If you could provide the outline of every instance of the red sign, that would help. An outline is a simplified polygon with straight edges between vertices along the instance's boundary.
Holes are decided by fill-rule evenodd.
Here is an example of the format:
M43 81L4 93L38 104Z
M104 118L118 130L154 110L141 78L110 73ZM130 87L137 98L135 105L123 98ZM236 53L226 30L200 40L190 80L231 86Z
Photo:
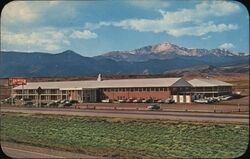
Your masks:
M12 78L10 79L9 80L9 85L12 86L22 85L26 85L27 84L27 80L22 78Z

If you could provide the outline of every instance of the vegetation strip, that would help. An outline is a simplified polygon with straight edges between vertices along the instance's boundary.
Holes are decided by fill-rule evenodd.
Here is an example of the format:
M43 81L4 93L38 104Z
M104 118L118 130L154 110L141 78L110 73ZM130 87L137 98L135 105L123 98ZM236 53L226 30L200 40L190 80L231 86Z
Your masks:
M108 157L143 158L158 158L175 157L228 158L232 158L240 156L246 151L248 143L249 126L244 124L221 124L189 122L162 120L152 120L112 118L96 117L83 117L56 115L49 115L35 114L35 115L20 113L1 113L1 140L23 143L72 151L82 152L86 154Z

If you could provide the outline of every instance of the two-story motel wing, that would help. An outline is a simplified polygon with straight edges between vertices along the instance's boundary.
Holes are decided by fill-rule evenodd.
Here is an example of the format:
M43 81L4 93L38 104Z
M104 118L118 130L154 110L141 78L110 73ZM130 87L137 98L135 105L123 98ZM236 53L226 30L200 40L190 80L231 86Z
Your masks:
M177 99L177 95L181 94L185 95L185 100L190 101L190 93L189 95L184 92L191 92L191 85L186 81L180 78L151 78L147 79L130 79L108 80L79 81L72 81L50 82L30 82L22 88L22 86L19 86L14 89L17 94L18 99L24 98L33 100L37 100L38 96L36 91L39 86L44 90L41 96L41 101L46 101L68 99L73 99L78 100L82 102L98 102L104 99L118 100L121 99L144 99L148 98L157 99L165 99L173 97Z
M129 99L147 99L151 98L156 100L161 99L173 98L176 102L183 103L190 103L193 96L199 95L208 96L216 96L226 94L230 94L232 91L232 85L228 83L216 80L204 79L195 79L188 82L181 78L159 78L137 79L128 79L106 80L101 80L99 77L98 80L84 81L72 81L50 82L28 82L27 85L15 87L16 97L18 99L25 98L23 99L38 100L37 88L40 87L43 89L43 93L41 95L41 100L45 102L57 100L68 99L77 100L81 102L99 102L103 99L119 100L120 99L126 100Z

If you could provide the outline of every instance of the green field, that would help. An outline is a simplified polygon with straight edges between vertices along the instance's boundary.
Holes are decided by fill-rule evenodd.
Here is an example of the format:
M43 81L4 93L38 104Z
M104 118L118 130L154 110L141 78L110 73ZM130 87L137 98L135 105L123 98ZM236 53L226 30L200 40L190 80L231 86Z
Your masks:
M232 124L195 123L165 120L148 120L94 117L80 117L53 115L43 115L39 114L33 115L17 113L1 113L1 140L23 143L72 151L83 152L83 153L97 156L135 158L162 158L185 157L218 158L232 158L240 156L246 151L248 143L249 125Z

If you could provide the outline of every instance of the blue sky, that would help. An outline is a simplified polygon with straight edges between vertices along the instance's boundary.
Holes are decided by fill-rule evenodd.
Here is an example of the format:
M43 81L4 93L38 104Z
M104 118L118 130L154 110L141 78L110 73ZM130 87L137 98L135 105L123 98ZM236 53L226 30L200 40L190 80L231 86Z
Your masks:
M15 1L8 4L4 7L1 16L1 50L8 51L39 52L43 52L58 53L70 49L84 56L95 56L107 52L117 50L131 50L145 46L159 43L168 42L184 47L191 48L204 48L208 49L217 48L223 48L232 51L249 53L249 16L246 8L241 3L234 1L217 1L213 0L207 1L187 1L182 0L176 1L167 0L163 1L159 0L149 1L144 0L136 1L131 1L39 1Z

